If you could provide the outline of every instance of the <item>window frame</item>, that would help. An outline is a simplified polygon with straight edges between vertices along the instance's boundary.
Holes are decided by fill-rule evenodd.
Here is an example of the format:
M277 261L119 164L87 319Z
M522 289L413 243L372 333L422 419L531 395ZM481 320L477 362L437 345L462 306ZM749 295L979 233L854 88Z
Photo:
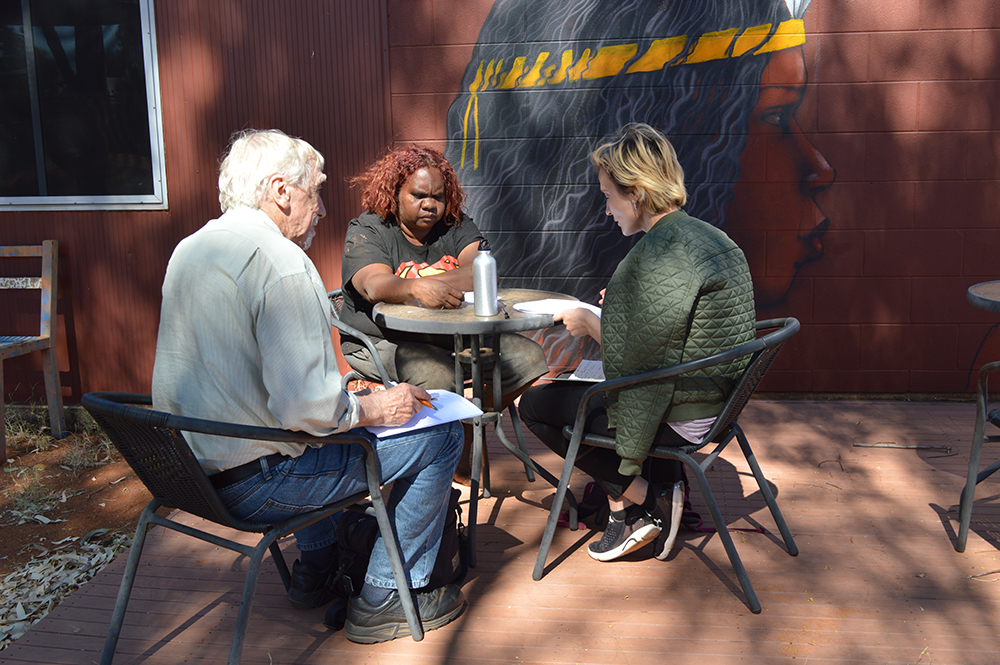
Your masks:
M151 172L153 183L153 193L143 195L79 196L54 196L0 197L0 211L69 210L168 210L167 186L164 153L163 127L153 0L135 0L139 8L141 29L143 34L142 47L146 87L147 117L150 138ZM34 76L34 56L32 52L28 65L29 78ZM37 104L37 87L31 84L32 104Z

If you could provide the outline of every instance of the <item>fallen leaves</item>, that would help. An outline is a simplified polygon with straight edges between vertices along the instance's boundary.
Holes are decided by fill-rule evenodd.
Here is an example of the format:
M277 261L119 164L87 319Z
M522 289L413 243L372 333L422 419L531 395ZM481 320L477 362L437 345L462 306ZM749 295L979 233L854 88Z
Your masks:
M89 580L130 545L132 535L111 532L107 529L98 529L81 538L71 537L52 543L52 549L45 549L24 567L6 576L0 583L0 650L21 636L36 622L42 619L60 602Z

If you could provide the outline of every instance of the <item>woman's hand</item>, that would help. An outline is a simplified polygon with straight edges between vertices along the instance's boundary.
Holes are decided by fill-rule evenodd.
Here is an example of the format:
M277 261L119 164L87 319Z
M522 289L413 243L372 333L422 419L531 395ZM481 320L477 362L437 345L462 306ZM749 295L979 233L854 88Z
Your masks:
M358 427L371 426L396 426L405 424L419 411L424 407L420 399L430 401L431 397L426 391L418 387L403 382L390 388L373 392L358 397L361 406Z
M453 287L443 280L428 278L418 278L413 280L411 287L414 297L418 299L424 307L438 309L450 309L459 307L464 299L464 291Z
M605 287L605 289L601 289L599 293L600 295L598 306L603 307L606 289Z
M601 321L599 317L589 310L581 307L575 307L577 308L567 309L560 313L555 314L553 318L555 322L564 324L572 337L580 337L588 335L600 343L601 327Z

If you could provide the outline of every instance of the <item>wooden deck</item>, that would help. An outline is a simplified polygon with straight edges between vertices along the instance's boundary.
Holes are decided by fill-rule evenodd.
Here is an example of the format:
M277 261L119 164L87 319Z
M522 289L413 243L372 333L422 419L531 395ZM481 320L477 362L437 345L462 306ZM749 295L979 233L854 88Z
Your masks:
M459 620L416 643L407 638L376 646L357 646L322 626L323 610L297 611L289 606L270 560L261 573L243 663L429 663L563 663L660 665L682 659L703 663L820 663L991 664L1000 661L1000 505L1000 477L980 485L967 552L954 552L958 497L964 481L975 409L971 403L761 401L751 402L742 421L802 553L788 556L736 445L726 452L709 475L731 527L763 526L768 533L734 532L733 536L764 609L760 616L749 613L717 535L681 531L680 546L666 563L651 559L648 548L623 561L603 564L592 561L582 549L595 534L559 529L545 578L532 582L531 573L552 490L540 481L528 484L513 458L491 441L494 497L480 504L479 562L463 586L469 605ZM245 561L233 553L156 528L148 540L115 663L225 663ZM89 664L98 662L125 557L110 566L0 655L3 663ZM953 447L952 451L856 447L855 443ZM555 457L532 438L531 454L551 469L559 467ZM983 459L1000 457L997 445L987 445ZM282 544L294 559L293 539Z

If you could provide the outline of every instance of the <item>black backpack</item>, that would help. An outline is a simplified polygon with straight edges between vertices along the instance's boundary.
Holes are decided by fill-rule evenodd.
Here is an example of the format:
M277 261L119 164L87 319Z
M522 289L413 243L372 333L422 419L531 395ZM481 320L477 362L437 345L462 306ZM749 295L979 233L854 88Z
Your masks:
M350 597L359 593L363 584L372 550L380 529L373 513L348 510L341 516L338 526L338 569L327 582L337 596L327 610L324 624L335 631L342 628L346 620L347 602ZM462 522L459 502L461 492L452 487L439 549L427 588L434 588L463 581L468 571L469 540Z

